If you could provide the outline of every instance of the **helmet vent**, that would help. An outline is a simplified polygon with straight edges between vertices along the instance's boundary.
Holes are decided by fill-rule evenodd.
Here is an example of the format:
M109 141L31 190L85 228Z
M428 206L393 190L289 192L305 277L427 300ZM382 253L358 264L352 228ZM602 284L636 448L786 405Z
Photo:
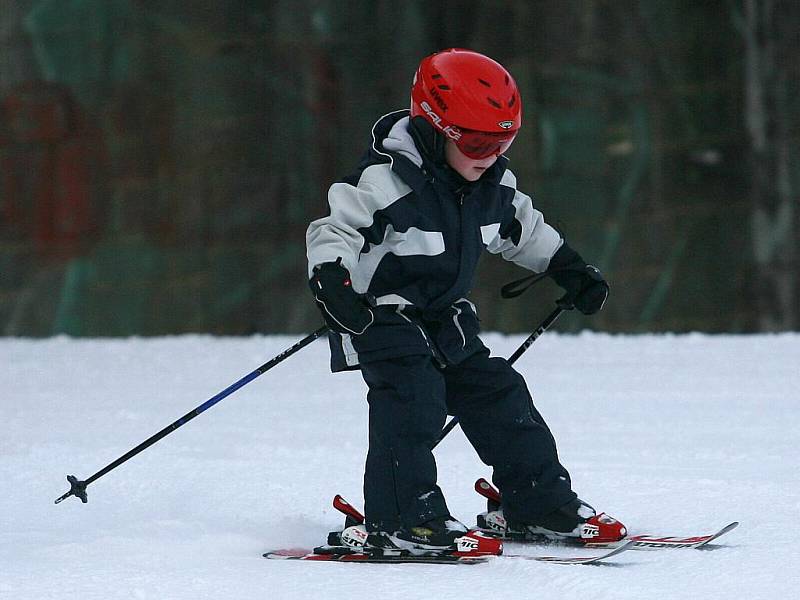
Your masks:
M509 101L508 102L508 108L513 107L516 101L516 95L512 95Z
M501 104L499 103L495 100L490 97L487 97L488 102L493 106L498 109L502 108Z
M507 86L510 82L510 79L507 73L505 76L505 83Z
M431 76L432 79L441 79L443 76L441 74L437 73Z
M448 91L451 89L450 86L442 84L443 85L436 86L441 90Z
M488 82L484 80L479 78L478 81L483 85L487 87L491 87L491 84Z

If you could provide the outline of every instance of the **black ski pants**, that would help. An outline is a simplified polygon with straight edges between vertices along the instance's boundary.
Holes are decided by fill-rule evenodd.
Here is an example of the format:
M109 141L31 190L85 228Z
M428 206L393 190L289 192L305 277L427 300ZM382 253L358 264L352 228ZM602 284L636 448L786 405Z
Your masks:
M448 413L458 417L463 431L483 462L493 468L493 481L502 494L505 514L517 522L535 524L540 517L558 508L575 497L568 472L559 462L554 439L544 420L534 406L523 377L503 358L489 358L489 350L480 344L480 349L458 364L441 367L428 355L415 355L362 364L362 374L368 386L369 420L369 446L364 479L365 510L368 527L373 530L395 530L402 526L412 527L434 518L450 514L437 481L437 467L431 448L444 424Z

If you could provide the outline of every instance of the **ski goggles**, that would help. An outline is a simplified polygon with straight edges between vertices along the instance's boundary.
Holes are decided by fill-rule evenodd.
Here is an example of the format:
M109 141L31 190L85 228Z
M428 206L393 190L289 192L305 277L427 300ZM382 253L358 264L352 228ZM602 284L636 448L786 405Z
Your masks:
M469 158L474 159L483 159L490 156L503 154L510 146L516 137L517 131L509 132L485 132L473 130L460 129L461 135L455 142L460 151Z

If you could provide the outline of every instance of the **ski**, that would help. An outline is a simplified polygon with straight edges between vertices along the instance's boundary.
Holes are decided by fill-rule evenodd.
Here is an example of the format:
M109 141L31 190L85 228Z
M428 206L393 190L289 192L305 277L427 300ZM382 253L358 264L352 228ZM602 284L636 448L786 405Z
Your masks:
M473 565L487 562L489 557L485 556L468 556L446 555L433 556L401 555L382 555L378 556L357 552L346 552L342 553L332 552L320 553L314 550L306 549L281 549L267 552L262 555L265 559L298 560L322 562L338 562L362 564L384 564L388 563L403 564L450 564Z
M349 549L341 548L324 547L313 550L297 548L293 549L283 549L266 552L262 556L267 559L290 560L304 560L322 562L342 562L363 564L376 563L382 564L391 563L408 564L412 563L423 564L465 564L470 565L486 563L494 559L526 560L568 565L577 565L596 564L618 555L632 548L633 542L628 542L601 554L590 556L548 556L517 554L511 554L476 556L462 556L454 554L426 555L411 555L407 554L391 555L374 555L358 552L354 552Z
M517 543L532 546L558 546L577 547L591 549L612 549L623 544L629 545L629 550L694 549L710 549L714 547L711 543L739 526L739 522L732 522L714 533L695 536L671 536L644 534L630 536L618 542L600 543L585 542L566 540L503 538L506 543ZM485 533L491 533L493 530L476 529Z
M653 535L646 534L630 536L628 539L633 545L631 549L636 550L650 550L676 548L684 548L701 549L706 547L715 540L738 527L739 523L734 521L712 534L684 537ZM591 543L586 543L585 547L603 548L602 544L595 545Z
M717 546L710 544L739 526L739 522L731 522L714 533L694 536L671 536L648 534L633 535L617 542L585 542L566 539L562 540L555 540L543 538L535 538L503 537L504 542L535 546L558 546L577 547L591 549L612 549L623 544L630 544L629 550L691 549L710 549ZM484 529L480 527L476 530L488 534L498 534L491 529Z
M602 554L590 556L544 556L536 555L504 554L499 556L499 558L530 560L555 564L579 564L583 565L600 563L631 549L634 547L634 542L623 542L623 543Z
M568 538L557 540L541 537L501 536L504 541L535 545L561 545L566 546L599 549L609 549L624 545L631 550L689 549L695 549L708 548L710 543L738 527L739 523L735 521L726 525L714 533L691 536L671 536L660 534L646 534L630 535L620 541L608 542L594 542ZM489 501L491 510L497 510L501 504L501 496L499 491L482 477L475 482L474 488L478 493ZM485 513L478 516L479 525L478 530L488 534L498 535L498 531L491 528L481 526L481 521L486 522Z

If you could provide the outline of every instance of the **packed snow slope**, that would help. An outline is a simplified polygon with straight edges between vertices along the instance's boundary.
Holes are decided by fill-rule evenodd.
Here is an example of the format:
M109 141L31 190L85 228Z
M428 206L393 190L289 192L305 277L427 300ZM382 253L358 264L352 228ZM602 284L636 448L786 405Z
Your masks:
M317 545L343 521L329 504L337 492L359 506L367 436L365 389L358 373L330 375L326 343L314 343L89 487L87 505L73 498L55 506L53 501L68 489L65 474L84 479L295 342L291 337L216 338L203 336L118 340L0 340L2 395L0 399L0 598L18 600L205 599L420 598L593 598L714 598L779 599L797 597L800 556L797 519L800 512L800 434L800 335L726 336L665 336L549 335L541 337L517 363L558 440L561 456L581 497L626 523L634 533L704 534L736 519L742 524L713 551L685 550L624 553L609 566L564 566L501 558L479 566L325 564L264 560L259 555L269 549ZM484 503L471 489L475 478L489 475L457 428L436 450L442 486L454 515L471 524ZM495 354L509 356L524 337L488 335L484 338ZM512 546L508 551L574 555L574 549Z

